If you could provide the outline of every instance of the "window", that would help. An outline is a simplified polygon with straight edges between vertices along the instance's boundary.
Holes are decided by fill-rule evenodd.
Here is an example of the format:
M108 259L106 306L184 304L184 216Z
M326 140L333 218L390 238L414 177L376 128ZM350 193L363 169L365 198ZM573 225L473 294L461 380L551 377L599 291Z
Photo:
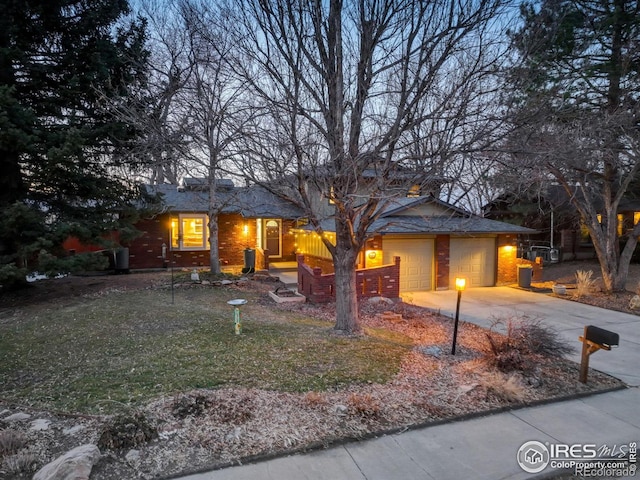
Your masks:
M407 197L417 197L421 196L421 186L416 184L410 187L408 193L407 192Z
M171 239L172 247L179 250L205 250L208 248L207 243L207 219L206 215L188 214L180 214L178 218L171 218Z
M332 186L331 185L328 197L329 205L334 205L335 203L335 198L334 187Z

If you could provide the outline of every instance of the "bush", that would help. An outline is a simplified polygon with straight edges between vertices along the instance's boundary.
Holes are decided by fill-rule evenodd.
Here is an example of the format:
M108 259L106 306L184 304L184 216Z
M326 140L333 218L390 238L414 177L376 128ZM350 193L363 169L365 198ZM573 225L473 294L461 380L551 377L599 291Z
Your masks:
M150 441L158 436L157 430L146 417L143 413L136 413L132 415L122 415L115 418L103 427L98 443L99 449L108 449L112 450L129 449L141 445Z
M487 396L492 395L505 402L520 402L524 400L525 390L521 383L516 376L512 374L508 376L498 372L492 372L482 376L480 380L480 385L487 391Z
M349 412L365 419L370 418L375 418L379 416L381 409L379 402L375 398L368 394L361 394L351 393L347 400L347 405L349 409Z
M575 296L579 298L583 296L588 295L592 292L596 281L592 279L593 271L589 270L589 271L578 270L576 273L576 285Z
M189 416L201 416L207 409L211 407L211 402L204 394L196 394L188 395L181 395L175 398L172 407L172 414L177 418L183 419Z
M575 352L575 348L559 338L557 332L551 327L543 323L540 319L523 316L495 320L492 325L490 331L486 334L489 346L488 355L492 364L501 371L505 372L516 371L524 371L534 365L534 356L551 357L558 357ZM497 327L506 330L505 334L496 333Z
M4 461L5 468L10 473L15 474L35 472L37 465L37 459L36 455L30 452L26 451L7 457Z
M16 453L26 445L27 441L25 436L21 432L9 429L0 430L0 456L11 455Z

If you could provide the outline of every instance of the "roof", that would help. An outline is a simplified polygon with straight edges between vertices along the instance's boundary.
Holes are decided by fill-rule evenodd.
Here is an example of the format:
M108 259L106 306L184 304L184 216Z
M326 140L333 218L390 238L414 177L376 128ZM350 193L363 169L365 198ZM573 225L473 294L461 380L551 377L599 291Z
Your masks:
M253 218L268 217L296 219L302 216L301 210L291 203L281 198L262 187L256 185L248 187L221 188L217 190L217 202L221 209L221 213L229 214L233 213L240 214L246 218ZM207 213L208 209L209 198L208 191L201 189L179 188L175 185L163 184L159 185L144 185L150 195L161 194L165 211L178 212Z
M449 234L453 233L466 234L536 234L535 230L477 216L469 213L431 196L421 197L403 197L395 199L385 207L384 212L369 228L370 233L391 234ZM305 216L300 208L258 185L248 187L220 188L217 192L221 213L235 213L247 218L281 218L296 219ZM179 188L175 185L164 184L145 186L149 194L161 193L166 210L173 212L189 212L206 213L208 209L208 192L201 189ZM428 203L434 203L443 207L445 212L451 214L430 216L408 215L413 208ZM335 222L332 217L321 222L321 228L326 231L335 231ZM312 228L309 224L306 229Z
M430 217L396 216L386 216L375 221L370 230L384 234L407 234L412 233L445 234L457 233L462 234L534 234L535 230L477 216L438 216Z
M472 215L473 216L434 216L430 217L414 216L387 216L377 219L369 228L369 233L386 235L391 234L468 234L472 235L489 234L533 234L538 232L532 229ZM324 231L335 231L335 223L333 219L326 219L319 224ZM303 229L312 230L314 226L306 225Z
M385 207L383 216L390 216L410 209L426 203L433 203L442 207L453 214L469 215L469 212L429 195L424 196L410 197L399 197L391 201L388 206Z
M287 201L271 192L261 186L253 185L253 186L241 188L236 190L236 199L235 204L239 206L241 214L246 218L262 218L269 217L294 219L301 218L303 214L302 210L292 203Z

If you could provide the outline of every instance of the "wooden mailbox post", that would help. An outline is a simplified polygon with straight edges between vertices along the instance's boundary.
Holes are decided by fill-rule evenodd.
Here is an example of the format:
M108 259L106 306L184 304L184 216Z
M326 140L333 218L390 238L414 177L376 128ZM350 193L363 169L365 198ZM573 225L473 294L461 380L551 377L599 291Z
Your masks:
M579 337L579 340L583 343L581 359L581 363L579 380L583 383L587 383L587 377L589 365L589 356L593 353L601 349L608 350L619 345L619 334L594 326L585 326L584 331L584 335Z

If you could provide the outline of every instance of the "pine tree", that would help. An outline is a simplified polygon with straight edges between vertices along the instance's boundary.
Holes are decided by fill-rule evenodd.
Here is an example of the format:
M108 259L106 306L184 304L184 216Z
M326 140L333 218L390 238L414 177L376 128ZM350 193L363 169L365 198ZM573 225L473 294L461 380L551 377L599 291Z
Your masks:
M0 262L5 272L14 271L19 278L24 272L16 268L34 268L38 253L42 250L53 253L64 237L73 234L84 240L94 240L122 219L114 213L131 198L134 190L115 174L123 165L125 155L120 155L135 132L111 116L108 106L118 101L125 102L129 91L144 80L144 72L138 66L145 62L145 22L125 18L130 9L126 0L0 0L0 172L0 212L15 229L4 223L0 236ZM35 238L26 232L37 232Z

